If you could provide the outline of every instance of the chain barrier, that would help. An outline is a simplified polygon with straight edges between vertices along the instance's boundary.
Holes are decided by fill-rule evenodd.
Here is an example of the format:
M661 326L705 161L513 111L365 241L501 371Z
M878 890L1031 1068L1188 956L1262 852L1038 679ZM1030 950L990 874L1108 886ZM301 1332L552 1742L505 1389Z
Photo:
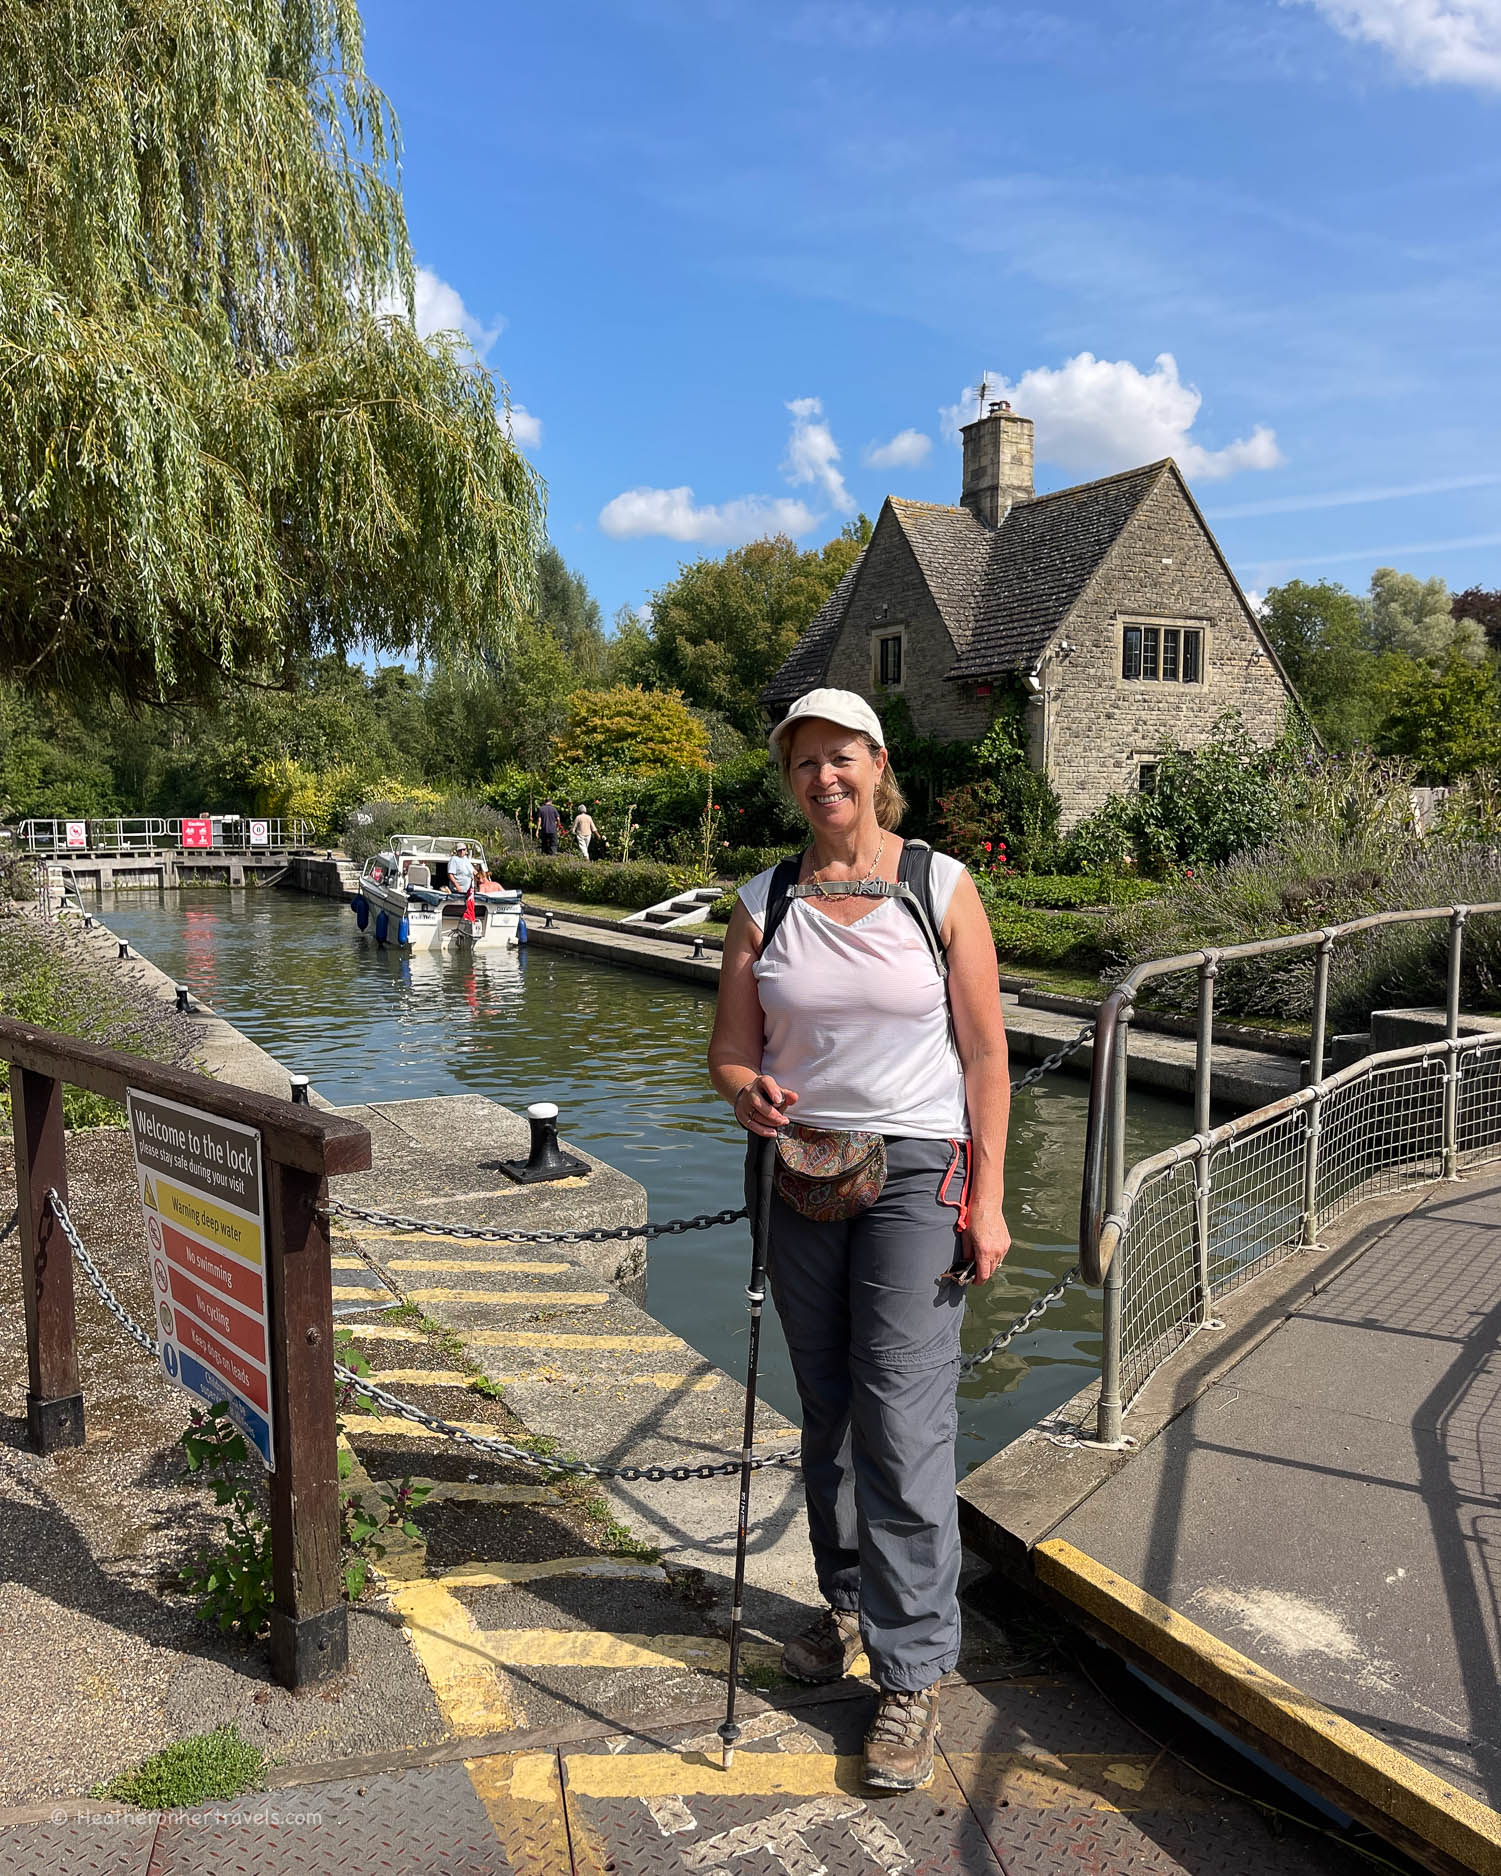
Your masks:
M611 1466L580 1460L542 1457L498 1436L480 1434L419 1408L337 1361L333 1369L337 1380L385 1408L395 1416L427 1428L459 1444L521 1466L624 1483L686 1482L739 1475L742 1459L695 1465ZM594 1243L659 1237L734 1223L748 1216L744 1207L658 1223L565 1232L502 1231L424 1220L334 1202L330 1213L397 1230L431 1232L467 1239L505 1243ZM87 1249L55 1187L47 1193L48 1202L88 1282L131 1340L155 1359L159 1345L118 1300ZM968 1373L985 1364L1025 1332L1081 1278L1077 1264L981 1349L960 1358L960 1373ZM1092 1025L1011 1084L1014 1095L1053 1071L1094 1036ZM797 1469L801 1462L797 1452L751 1454L748 1463L752 1471L777 1467Z
M334 1199L328 1207L330 1215L355 1220L398 1231L423 1232L462 1240L517 1244L587 1244L659 1238L736 1223L749 1216L745 1207L665 1221L647 1221L637 1225L557 1231L502 1230L494 1228L469 1226L442 1220L412 1218L378 1208L354 1206ZM1012 1081L1009 1088L1013 1097L1060 1068L1073 1054L1093 1040L1096 1027L1089 1025L1034 1067Z

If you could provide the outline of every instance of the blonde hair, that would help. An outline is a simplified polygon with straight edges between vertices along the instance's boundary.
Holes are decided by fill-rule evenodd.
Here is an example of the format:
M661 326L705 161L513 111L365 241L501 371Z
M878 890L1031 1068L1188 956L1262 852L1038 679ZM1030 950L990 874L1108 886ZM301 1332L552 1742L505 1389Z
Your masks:
M874 799L874 811L878 826L885 831L896 831L905 814L908 802L896 778L888 756L887 763L877 782ZM778 737L777 747L781 774L784 785L791 794L790 775L792 736ZM873 757L882 752L882 745L864 732L856 732Z

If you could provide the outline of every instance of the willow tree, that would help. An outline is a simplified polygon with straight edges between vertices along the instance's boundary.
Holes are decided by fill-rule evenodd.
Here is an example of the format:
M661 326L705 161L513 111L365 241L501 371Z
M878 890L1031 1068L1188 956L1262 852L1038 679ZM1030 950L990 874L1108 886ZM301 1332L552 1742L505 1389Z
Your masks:
M454 334L423 340L412 322L413 263L399 194L397 126L386 100L364 75L356 0L0 0L0 672L41 691L112 692L133 700L206 698L227 678L280 683L312 654L358 648L456 658L505 648L515 619L528 609L541 530L541 489L504 425L505 393Z

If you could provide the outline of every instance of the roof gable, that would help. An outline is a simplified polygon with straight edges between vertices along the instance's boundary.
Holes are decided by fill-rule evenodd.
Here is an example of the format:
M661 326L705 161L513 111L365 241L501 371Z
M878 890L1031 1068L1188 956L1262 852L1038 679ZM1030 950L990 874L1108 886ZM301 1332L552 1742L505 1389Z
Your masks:
M886 502L911 550L931 596L959 654L965 653L971 641L976 603L982 589L984 571L997 536L966 509L892 498Z
M1037 659L1152 488L1163 475L1174 472L1170 459L1015 504L990 538L993 543L976 600L970 640L947 676L954 680L984 677L1031 666Z

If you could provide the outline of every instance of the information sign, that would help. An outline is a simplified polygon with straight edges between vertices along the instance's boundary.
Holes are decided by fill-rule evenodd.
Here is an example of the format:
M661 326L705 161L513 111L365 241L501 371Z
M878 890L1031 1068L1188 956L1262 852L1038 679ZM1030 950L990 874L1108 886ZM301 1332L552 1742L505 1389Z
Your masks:
M71 821L66 821L66 844L69 849L83 849L87 847L87 823L83 821Z
M212 823L209 817L185 818L181 821L181 844L184 849L209 849L212 845Z
M254 847L265 847L269 845L269 822L263 819L250 819L249 824L249 846Z
M226 1401L235 1422L270 1470L274 1466L270 1398L270 1362L261 1140L256 1130L153 1095L126 1091L162 1364L169 1379L206 1401Z

